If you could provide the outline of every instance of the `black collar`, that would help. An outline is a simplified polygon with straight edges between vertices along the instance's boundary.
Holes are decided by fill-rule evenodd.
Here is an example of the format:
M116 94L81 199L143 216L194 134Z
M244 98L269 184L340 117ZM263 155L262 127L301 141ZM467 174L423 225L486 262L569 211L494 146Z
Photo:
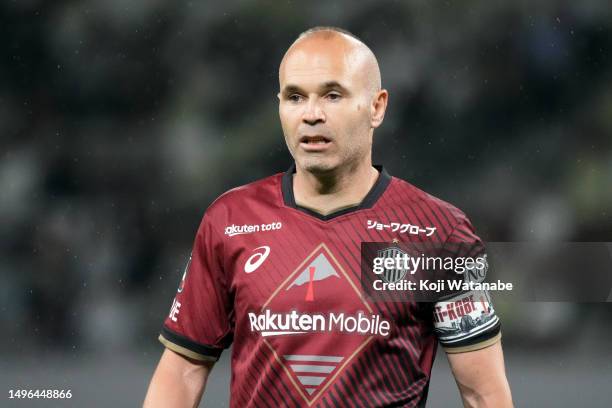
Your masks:
M391 181L391 177L382 166L375 165L374 167L380 172L379 177L362 202L358 205L340 210L327 215L323 215L307 208L296 205L293 189L293 175L296 171L294 163L292 166L283 174L282 181L282 189L284 202L286 206L297 209L321 220L327 221L341 215L360 210L371 208L382 195Z

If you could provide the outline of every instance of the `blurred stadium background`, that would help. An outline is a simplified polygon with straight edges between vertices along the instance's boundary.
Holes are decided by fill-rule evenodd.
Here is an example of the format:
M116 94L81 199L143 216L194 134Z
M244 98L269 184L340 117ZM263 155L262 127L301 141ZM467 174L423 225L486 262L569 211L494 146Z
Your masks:
M390 105L383 127L375 134L375 158L394 174L463 209L486 241L558 240L563 241L612 241L612 6L607 1L448 1L444 2L338 1L331 2L183 1L10 1L0 3L0 328L0 377L2 406L139 406L162 349L155 338L170 306L202 214L213 199L227 189L285 169L290 165L277 115L277 66L286 48L300 31L315 25L337 25L355 32L375 51L381 65L384 87L390 91ZM517 406L610 407L612 375L612 317L610 304L533 303L498 305L503 324L508 374ZM429 407L447 407L461 404L443 352L439 352L430 387ZM207 407L227 406L229 370L227 351L213 373L203 402ZM8 401L8 389L72 388L72 401Z

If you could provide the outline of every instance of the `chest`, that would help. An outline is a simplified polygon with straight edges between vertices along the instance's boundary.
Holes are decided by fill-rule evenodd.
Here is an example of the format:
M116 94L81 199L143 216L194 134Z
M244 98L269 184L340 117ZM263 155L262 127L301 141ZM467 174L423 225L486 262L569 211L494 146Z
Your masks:
M372 221L365 215L332 223L287 222L283 220L267 220L255 226L239 226L232 231L239 232L228 238L225 250L225 269L231 272L231 284L237 328L253 327L251 319L266 320L284 318L290 319L284 328L293 328L319 330L318 324L324 325L318 318L324 319L326 327L330 327L330 319L345 319L348 323L348 330L369 330L384 334L391 331L396 322L409 323L414 317L414 305L388 304L370 301L361 288L361 250L363 242L392 242L396 235L392 230L372 228Z

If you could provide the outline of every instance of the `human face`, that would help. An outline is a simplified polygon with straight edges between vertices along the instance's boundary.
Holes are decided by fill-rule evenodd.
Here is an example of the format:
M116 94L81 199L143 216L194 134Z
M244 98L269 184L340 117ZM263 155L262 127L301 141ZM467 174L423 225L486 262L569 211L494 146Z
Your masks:
M280 91L279 96L279 113L283 131L288 148L299 169L315 174L325 174L343 167L353 167L362 163L371 165L372 125L371 105L373 94L361 66L359 53L344 39L323 39L315 38L302 40L293 46L285 56L279 72Z

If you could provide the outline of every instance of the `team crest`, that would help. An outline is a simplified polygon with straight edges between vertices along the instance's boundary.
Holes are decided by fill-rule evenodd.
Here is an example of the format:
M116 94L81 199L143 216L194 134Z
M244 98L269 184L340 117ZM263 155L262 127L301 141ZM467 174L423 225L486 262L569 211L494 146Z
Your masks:
M388 283L394 283L399 281L403 279L406 275L408 271L407 269L389 269L385 268L385 270L381 276L384 281ZM399 256L402 257L407 256L407 253L400 249L396 247L390 247L377 251L377 258L395 258Z

